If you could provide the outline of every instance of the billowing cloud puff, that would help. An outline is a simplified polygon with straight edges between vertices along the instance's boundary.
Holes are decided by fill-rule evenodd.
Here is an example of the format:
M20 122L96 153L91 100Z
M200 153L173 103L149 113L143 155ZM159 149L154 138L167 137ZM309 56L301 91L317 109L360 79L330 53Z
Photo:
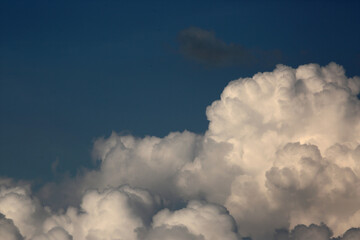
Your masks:
M360 78L347 78L342 67L333 63L324 67L314 64L305 65L295 68L279 65L273 72L259 73L250 78L240 79L230 82L221 95L220 99L212 103L206 111L210 126L203 136L186 131L170 133L165 138L124 136L114 133L108 138L98 139L94 145L94 156L100 166L93 170L86 170L74 178L68 178L59 184L47 184L38 196L47 205L67 208L66 212L53 213L49 208L42 208L37 200L23 186L4 186L0 192L0 212L10 219L24 237L40 236L50 238L56 236L61 240L73 237L74 240L91 239L236 239L240 236L249 236L256 240L265 240L274 236L278 239L329 239L339 236L343 239L357 238L360 220L360 102L356 95L360 92ZM13 207L10 202L26 207Z
M274 240L309 240L307 239L316 240L353 240L360 239L360 228L354 228L350 229L344 233L341 237L334 238L331 230L327 226L323 224L319 225L312 224L308 226L304 225L298 225L293 229L289 232L286 230L278 230L274 236Z
M88 191L84 196L79 210L71 206L65 214L57 215L52 216L44 222L44 230L52 229L59 226L68 232L76 239L129 239L127 240L137 239L137 230L145 226L150 223L152 217L160 205L160 199L144 190L134 189L128 186L114 189L107 189L101 192L94 190Z
M172 228L177 226L182 227L180 226L186 227L191 234L202 236L204 240L210 240L223 239L234 240L239 239L238 236L235 222L224 207L218 206L197 201L191 201L186 208L173 212L166 209L161 211L154 217L153 224L154 227L161 227Z
M175 132L170 134L164 138L146 137L143 139L137 139L131 136L119 136L114 133L107 139L100 139L94 143L94 155L102 161L101 167L101 171L93 174L101 174L101 177L107 184L116 186L120 183L143 187L154 191L167 198L172 198L173 195L177 195L177 189L174 189L177 174L180 169L198 154L199 146L202 142L202 137L186 131L182 133Z
M29 188L23 185L21 186L14 186L13 183L0 181L3 184L0 184L0 213L4 215L7 219L11 219L14 224L18 229L20 234L27 239L29 239L34 236L40 231L39 226L42 220L46 217L47 213L46 210L41 207L39 202L31 197Z
M281 227L294 226L298 224L325 223L332 228L335 234L341 234L351 226L355 227L359 226L358 214L359 206L358 202L360 191L359 185L358 150L360 142L360 105L356 95L359 91L359 78L346 78L342 67L332 63L324 68L314 64L301 66L297 69L281 66L270 73L260 73L251 78L231 82L222 93L221 100L215 102L206 110L210 121L208 136L218 141L232 143L233 149L230 154L234 156L228 159L241 168L242 172L232 183L232 191L225 204L241 226L246 226L250 234L261 226L265 231Z
M161 199L145 190L130 187L126 185L118 188L109 188L103 191L91 190L84 194L80 207L70 207L64 212L53 213L47 207L43 208L37 206L39 211L47 212L45 217L28 212L29 206L35 206L37 200L32 197L30 192L18 190L22 187L15 187L6 191L8 193L21 194L21 198L29 200L29 204L20 205L16 203L18 213L24 213L21 219L9 211L6 212L10 218L16 219L15 223L3 215L0 215L0 236L7 240L21 240L25 239L38 240L103 240L124 239L128 240L175 239L193 239L202 240L225 239L239 239L235 221L224 207L199 201L192 201L185 207L172 212L168 209L161 209L162 205ZM28 226L25 222L30 223L32 228Z

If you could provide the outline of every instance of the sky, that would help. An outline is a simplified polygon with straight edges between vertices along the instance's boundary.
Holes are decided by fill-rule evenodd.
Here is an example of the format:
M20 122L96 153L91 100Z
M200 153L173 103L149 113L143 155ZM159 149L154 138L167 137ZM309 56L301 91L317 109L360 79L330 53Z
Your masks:
M104 198L128 215L126 225L138 229L136 238L126 231L127 227L119 230L128 239L157 239L165 236L180 239L209 239L226 236L230 239L249 236L261 240L276 228L293 229L293 235L277 231L278 239L292 239L306 231L330 238L332 233L345 239L352 239L342 234L348 229L360 226L359 191L350 195L351 189L359 189L360 173L356 164L360 161L359 93L358 84L360 73L360 1L139 1L94 0L82 1L14 1L2 0L0 4L0 167L0 203L7 207L7 193L13 191L34 206L35 216L23 213L11 217L6 207L0 209L0 237L4 226L13 226L13 239L86 239L100 239L89 222L96 224L104 217L92 211L92 204ZM313 171L327 169L316 181L316 189L308 187L308 182L289 178L289 171L296 171L305 179L314 177ZM291 195L300 198L297 206L278 207L278 203L286 203ZM344 189L334 183L321 191L324 182L335 177L341 179ZM190 222L194 214L208 220L193 229ZM335 199L328 212L320 204L326 196ZM341 213L334 211L335 207L346 205L345 196L349 197L348 207ZM83 232L71 232L71 224L83 225ZM215 224L219 229L213 233L204 233L204 229ZM225 219L219 224L206 215L210 211L216 218ZM265 214L279 215L279 221L271 222ZM115 237L114 231L103 228L105 236ZM69 226L59 221L66 215L71 221ZM42 205L48 205L56 212L46 213ZM139 214L135 205L147 209L145 214ZM260 212L246 212L246 207L263 210ZM264 89L275 94L275 98L268 98ZM288 167L287 158L298 164ZM157 159L158 163L150 162L149 154ZM293 195L284 194L284 189L294 191ZM251 197L261 199L256 203L250 203ZM314 202L307 199L307 195L316 196ZM276 101L281 102L281 107L272 104ZM346 167L352 169L352 174L345 171ZM312 165L302 159L312 159ZM344 224L337 226L336 218ZM65 209L62 215L55 210ZM40 229L48 229L40 236Z

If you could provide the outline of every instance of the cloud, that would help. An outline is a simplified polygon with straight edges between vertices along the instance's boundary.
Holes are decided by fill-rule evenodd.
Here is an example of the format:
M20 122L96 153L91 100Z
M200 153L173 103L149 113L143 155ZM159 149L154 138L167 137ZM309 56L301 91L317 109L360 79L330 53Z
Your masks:
M61 227L54 227L46 233L41 234L36 236L31 239L33 240L73 240L73 237Z
M276 240L309 240L307 239L316 240L351 240L360 239L360 228L353 228L348 230L340 237L334 238L331 230L324 224L316 225L312 224L308 226L304 225L298 225L293 229L290 232L286 230L279 230L275 233L274 238Z
M359 91L359 78L347 78L342 67L332 63L325 67L312 64L301 66L295 69L280 65L272 72L257 74L251 78L237 80L230 83L224 90L219 101L215 101L206 111L210 122L207 135L216 141L232 143L233 147L229 160L241 168L242 172L231 184L231 192L226 201L225 205L236 219L242 233L262 238L276 228L324 222L337 234L341 234L351 226L357 227L359 222L358 215L359 206L356 202L359 197L359 179L358 154L360 130L360 105L356 95ZM257 230L261 228L264 235Z
M281 60L282 53L278 50L265 51L263 50L253 50L245 47L239 44L233 44L235 43L228 44L216 37L215 33L210 31L195 27L190 27L179 32L178 36L178 40L180 53L189 58L199 62L205 65L214 66L228 66L232 65L247 66L251 66L260 64L263 65L272 65L280 60Z
M209 240L223 239L234 240L239 239L235 222L233 218L229 214L227 210L223 207L205 203L206 202L190 201L186 208L171 212L167 209L163 210L154 216L153 225L155 227L161 227L163 226L168 227L184 226L192 233L196 235L203 236L204 239Z
M139 189L134 189L128 186L124 186L119 188L110 188L100 192L96 190L88 191L83 197L80 209L72 207L68 208L65 214L55 215L47 219L44 223L44 229L52 229L56 227L60 227L64 229L76 239L129 239L127 240L137 239L137 234L136 230L145 226L151 219L159 203L157 198L153 196L146 191Z
M2 214L0 214L0 239L13 240L23 240L23 238L20 233L18 229L14 224L12 220L5 218L6 217Z
M195 235L189 232L189 230L184 226L173 226L169 227L165 226L160 226L162 227L156 227L149 231L144 239L149 240L156 240L160 239L167 240L204 240L204 237L201 235Z
M168 209L161 209L162 203L160 198L143 189L133 188L127 185L117 188L108 188L102 191L90 190L85 193L79 207L68 207L66 211L61 210L57 213L52 212L48 207L37 206L37 199L30 193L20 186L15 186L6 189L2 188L1 193L7 200L15 200L16 211L8 205L2 205L2 212L15 221L7 219L4 215L0 215L0 235L2 239L13 240L27 239L36 240L63 240L82 239L86 240L119 239L133 240L170 239L192 239L203 240L226 239L239 239L235 221L224 207L202 201L192 201L185 207L172 212ZM42 216L34 213L34 209L46 213ZM18 194L17 198L13 199L11 195ZM27 204L18 204L18 202Z
M11 219L14 224L19 230L20 234L25 237L25 239L29 238L39 232L39 225L43 220L46 217L47 213L41 206L38 200L31 197L29 186L20 185L20 186L15 183L11 182L4 182L0 181L3 184L0 184L0 213L4 215L7 219Z
M35 196L25 184L8 181L0 181L0 211L26 239L57 239L61 240L106 239L132 239L141 240L164 239L240 239L248 236L255 240L276 239L292 240L305 239L357 239L360 220L360 102L357 96L360 91L360 77L347 78L343 68L335 63L322 67L314 63L295 68L279 65L271 72L259 73L250 78L243 78L230 82L223 91L219 100L213 102L206 110L210 128L202 136L187 131L170 133L162 138L148 136L141 138L113 133L110 137L98 139L94 145L93 155L100 165L97 169L84 170L74 178L69 177L58 183L49 183Z

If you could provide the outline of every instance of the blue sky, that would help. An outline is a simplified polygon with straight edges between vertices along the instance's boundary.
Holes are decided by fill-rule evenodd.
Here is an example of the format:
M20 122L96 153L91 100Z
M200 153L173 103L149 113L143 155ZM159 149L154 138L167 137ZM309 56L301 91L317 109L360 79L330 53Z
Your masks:
M148 135L163 136L172 131L188 130L202 134L207 128L205 110L219 95L229 81L242 77L250 76L259 71L270 71L279 63L294 66L314 62L324 65L333 61L345 67L348 76L360 75L360 18L358 1L222 1L133 1L126 3L119 1L4 1L0 3L0 163L0 176L41 180L54 178L50 165L55 161L59 160L59 172L69 171L73 173L80 166L89 166L92 144L95 138L109 135L113 131L141 136ZM242 59L257 59L249 63L242 63ZM239 60L234 54L247 53ZM194 38L197 33L204 37L200 39Z

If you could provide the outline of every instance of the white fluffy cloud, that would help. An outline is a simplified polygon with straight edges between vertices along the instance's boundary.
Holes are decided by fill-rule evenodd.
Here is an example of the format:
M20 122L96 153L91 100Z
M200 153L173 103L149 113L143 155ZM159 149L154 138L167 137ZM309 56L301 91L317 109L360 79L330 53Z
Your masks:
M4 215L6 219L10 219L19 231L19 233L27 239L31 238L41 231L39 228L39 226L46 217L47 213L46 209L43 209L38 201L31 196L29 187L20 183L16 184L12 182L7 180L5 181L0 179L0 213Z
M179 226L183 226L187 228L189 232L195 235L202 236L206 240L226 239L231 240L235 240L239 238L234 219L228 214L227 210L223 207L196 201L191 201L186 208L171 212L167 209L163 210L154 216L153 225L155 227L160 227L164 226L168 228Z
M161 199L145 190L125 186L117 188L109 188L103 191L91 190L84 194L80 207L70 207L64 212L53 213L46 207L36 206L37 200L31 197L31 193L20 187L1 189L0 193L4 196L15 203L16 211L3 211L11 220L0 214L0 238L8 240L21 240L25 239L36 240L71 240L75 239L98 240L111 240L116 239L133 240L142 239L146 240L157 239L188 239L207 240L224 239L235 240L239 238L235 221L223 206L197 201L192 201L185 207L173 212L168 209L161 209L162 203ZM39 208L38 211L46 212L45 216L39 216L29 209ZM27 204L18 204L19 199L24 199ZM12 198L11 194L19 194L16 199ZM11 207L7 205L2 205L3 209ZM26 223L30 224L30 228Z
M137 230L145 226L160 204L158 199L146 191L138 189L134 189L128 186L124 186L116 189L107 189L101 192L94 190L88 191L83 197L80 209L69 207L65 214L55 215L47 219L44 223L44 227L45 231L56 227L60 227L64 229L76 239L92 239L96 240L105 239L129 239L127 240L137 239Z
M294 229L289 232L279 230L274 237L278 239L329 239L333 236L343 236L344 240L356 239L359 235L358 229L347 229L360 227L360 102L356 95L360 92L360 78L347 78L342 67L333 63L323 67L314 64L304 65L294 69L280 64L273 72L259 73L250 78L240 79L230 82L221 95L220 99L212 103L206 111L210 126L204 135L198 135L187 131L171 133L163 138L152 137L138 138L114 133L108 138L98 139L94 145L94 157L99 160L99 170L86 170L73 179L69 178L58 184L47 184L39 195L44 203L55 206L66 206L66 212L53 214L49 208L43 208L37 199L29 194L25 187L3 183L0 192L0 212L5 215L4 224L13 224L25 238L69 240L98 239L239 239L240 234L258 240L268 239L274 236L276 229Z

